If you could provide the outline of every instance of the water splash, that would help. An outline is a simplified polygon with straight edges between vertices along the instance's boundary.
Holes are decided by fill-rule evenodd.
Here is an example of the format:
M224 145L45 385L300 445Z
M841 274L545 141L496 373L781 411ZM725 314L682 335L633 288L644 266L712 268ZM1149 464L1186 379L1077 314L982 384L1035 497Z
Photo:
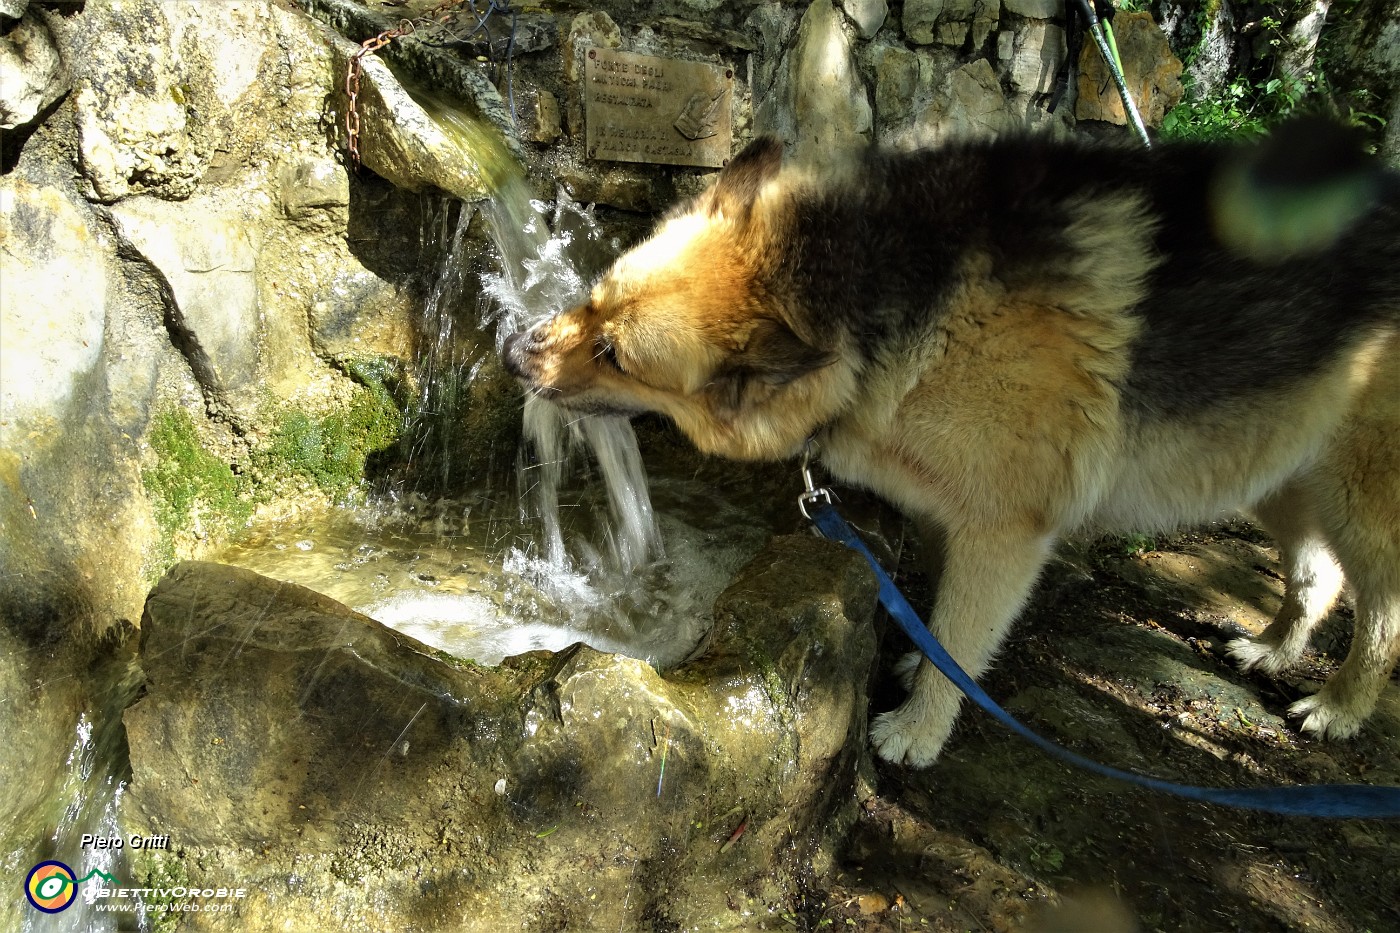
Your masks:
M608 561L579 542L599 538L607 524L606 492L596 484L562 491L562 511L568 514L578 569L560 570L529 547L540 538L538 519L523 520L517 503L484 492L450 499L407 494L353 508L344 506L256 527L217 558L273 578L306 585L433 647L488 665L534 649L558 651L580 640L600 650L637 657L663 670L685 661L709 629L715 597L773 533L772 504L760 491L737 491L717 501L707 485L691 480L660 476L652 485L669 556L626 575L607 570Z
M107 933L120 929L119 914L99 912L94 905L96 891L107 879L123 874L121 850L81 846L82 836L120 837L119 808L130 776L120 713L134 698L143 679L135 664L124 664L111 682L99 687L90 708L79 714L65 766L64 780L55 797L64 806L47 841L40 849L45 859L57 859L67 864L82 883L71 906L56 914L44 914L26 908L22 914L21 933Z
M477 206L449 205L426 225L442 245L440 267L427 296L419 329L426 342L415 374L421 419L409 421L407 459L419 458L439 471L437 488L457 490L457 499L426 498L400 488L359 509L344 508L291 525L253 531L219 558L270 576L309 586L437 648L487 664L533 649L559 650L578 641L668 667L684 661L709 628L712 602L737 568L755 553L772 529L730 500L695 506L695 483L673 485L664 494L687 503L658 516L631 423L620 417L575 417L539 398L525 399L522 425L526 445L517 459L516 496L498 497L484 482L469 494L450 479L455 410L492 349L499 354L507 337L585 299L591 277L618 251L605 239L593 213L560 190L551 204L535 201L520 171L504 171L508 153L480 124L448 105L423 97L424 107L447 136L490 163L495 197ZM482 221L495 250L496 270L481 276L477 322L464 321L460 311L472 299L471 224ZM474 323L495 336L494 345L466 338ZM586 471L588 482L567 482Z
M656 524L638 444L629 420L614 416L573 416L534 396L526 398L523 428L533 456L521 460L518 473L521 490L533 490L532 498L545 530L545 560L562 572L572 569L558 520L559 490L567 469L580 452L590 452L606 484L614 525L606 545L611 568L627 574L665 555ZM546 221L543 204L529 200L522 184L507 187L482 209L501 259L501 272L484 277L483 290L491 302L483 323L496 327L496 346L498 353L508 335L530 327L586 298L588 287L573 256L598 248L599 231L591 212L572 202L562 190L557 193L553 224Z
M584 257L610 253L591 211L573 202L561 188L557 192L551 218L546 205L533 199L522 173L501 168L509 162L501 142L481 122L440 100L424 95L420 101L448 138L457 140L471 157L490 164L495 195L480 208L498 258L499 271L483 276L481 326L494 330L497 355L509 335L528 328L585 299L589 286ZM542 399L530 397L525 400L523 432L531 451L518 463L517 483L543 524L542 559L556 572L569 573L575 568L564 542L559 513L559 493L567 468L589 451L604 479L614 524L605 546L610 569L627 574L664 556L662 538L657 528L637 440L628 420L617 417L568 415ZM459 288L460 246L468 217L460 220L441 277L453 289Z

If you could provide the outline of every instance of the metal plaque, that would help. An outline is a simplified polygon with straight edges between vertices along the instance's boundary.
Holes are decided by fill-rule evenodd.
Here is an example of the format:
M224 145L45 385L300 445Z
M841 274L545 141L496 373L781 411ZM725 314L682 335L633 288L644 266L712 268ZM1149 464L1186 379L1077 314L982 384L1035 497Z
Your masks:
M593 159L713 167L720 167L730 158L732 142L732 71L716 65L602 49L590 49L587 54L584 89L587 155Z

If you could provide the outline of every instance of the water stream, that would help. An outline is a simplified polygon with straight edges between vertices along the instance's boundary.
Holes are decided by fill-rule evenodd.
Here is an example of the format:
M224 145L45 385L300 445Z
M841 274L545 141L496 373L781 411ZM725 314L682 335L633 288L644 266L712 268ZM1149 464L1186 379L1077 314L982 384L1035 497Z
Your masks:
M491 664L517 653L542 648L557 650L578 641L640 658L664 669L691 654L709 626L710 607L721 588L772 532L761 503L716 500L710 486L680 477L661 477L653 489L662 508L655 508L635 433L626 418L568 416L542 399L523 401L524 449L518 454L513 490L489 473L450 498L392 490L363 505L332 509L297 522L252 529L218 559L321 591L382 622L452 654ZM422 331L429 336L418 365L419 409L450 409L456 397L485 361L456 359L454 335L466 326L494 334L497 354L506 337L584 299L590 277L615 251L591 211L558 192L553 205L533 201L522 175L505 169L511 158L479 124L454 108L426 95L419 99L449 137L494 167L495 197L479 206L491 239L498 267L473 283L463 260L474 212L464 206L440 226L443 257L425 303ZM426 434L415 414L409 413L410 458ZM450 475L453 461L443 456L434 466ZM451 420L437 419L430 430L451 430Z

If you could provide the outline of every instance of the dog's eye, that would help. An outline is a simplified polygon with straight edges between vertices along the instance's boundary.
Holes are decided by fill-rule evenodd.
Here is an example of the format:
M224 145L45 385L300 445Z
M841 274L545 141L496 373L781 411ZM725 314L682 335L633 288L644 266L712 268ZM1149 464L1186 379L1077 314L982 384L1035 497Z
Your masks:
M616 349L611 339L604 335L599 337L596 344L596 358L601 359L613 368L619 371L624 371L617 357Z

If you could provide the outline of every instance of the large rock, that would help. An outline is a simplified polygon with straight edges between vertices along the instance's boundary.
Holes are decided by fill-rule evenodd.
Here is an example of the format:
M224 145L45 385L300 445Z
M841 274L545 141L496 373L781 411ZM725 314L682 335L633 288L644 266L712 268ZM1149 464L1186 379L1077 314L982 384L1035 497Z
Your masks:
M744 930L791 908L806 878L828 866L828 843L846 823L856 767L865 750L866 684L873 657L873 582L859 557L831 543L803 537L777 539L717 601L715 634L705 657L663 678L645 663L576 646L555 656L537 652L493 669L458 663L312 592L227 566L191 563L177 566L151 594L141 632L147 692L125 715L133 768L125 818L130 831L169 833L173 852L142 863L141 871L209 887L236 882L250 892L229 914L189 916L189 930L297 930L312 915L322 930L634 929L643 926Z
M413 191L435 188L466 201L481 200L500 188L507 177L519 171L515 158L499 136L495 127L478 118L469 105L458 107L441 98L412 97L377 56L361 56L357 98L359 154L367 167L399 187ZM328 36L336 52L336 74L344 74L359 47L342 39Z
M774 133L791 142L791 154L814 163L838 156L842 152L868 144L873 132L873 116L868 93L854 56L848 25L830 0L814 0L802 16L794 41L776 77L773 90L755 112L756 131Z
M980 48L999 20L1000 0L906 0L903 13L903 30L910 40L919 44L938 44L961 47L970 40L972 49Z
M121 237L155 270L171 298L167 324L203 385L216 397L224 399L250 386L257 375L260 340L257 261L261 238L258 213L241 206L229 206L214 198L200 197L195 204L182 205L147 197L129 199L111 210Z
M29 10L16 25L0 38L0 130L8 130L31 123L40 111L52 104L67 90L67 73L52 35L44 19Z
M1182 98L1182 64L1171 51L1166 36L1149 13L1122 13L1114 19L1115 36L1122 61L1125 82L1144 123L1149 126L1160 126L1164 117ZM1081 52L1078 69L1076 117L1081 120L1096 120L1126 126L1127 120L1121 97L1098 48L1092 41L1087 41Z
M103 349L105 309L106 271L95 225L85 205L56 188L36 185L19 178L0 181L0 282L4 283L0 308L0 412L4 412L0 431L26 424L52 424L70 400L77 381L96 366Z

